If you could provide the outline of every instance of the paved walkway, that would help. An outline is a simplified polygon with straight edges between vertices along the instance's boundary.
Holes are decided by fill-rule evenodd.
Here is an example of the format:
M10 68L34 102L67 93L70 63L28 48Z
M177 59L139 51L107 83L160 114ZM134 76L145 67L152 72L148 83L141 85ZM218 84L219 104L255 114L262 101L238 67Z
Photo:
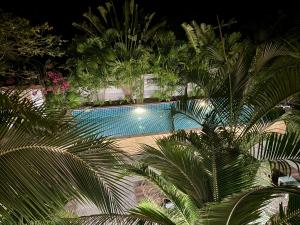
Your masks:
M127 153L128 153L131 155L137 154L140 151L142 143L143 144L145 144L153 146L157 146L155 142L156 142L156 140L169 135L167 132L166 134L162 134L146 136L140 136L136 137L124 138L116 139L117 145Z

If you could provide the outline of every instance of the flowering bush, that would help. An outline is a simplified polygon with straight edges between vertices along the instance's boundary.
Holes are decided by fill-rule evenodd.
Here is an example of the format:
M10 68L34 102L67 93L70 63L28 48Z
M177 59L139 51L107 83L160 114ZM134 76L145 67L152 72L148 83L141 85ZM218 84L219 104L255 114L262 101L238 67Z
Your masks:
M50 108L57 108L61 109L66 108L73 108L78 107L81 103L81 99L79 94L78 93L78 87L74 83L70 77L67 79L63 77L61 73L53 70L49 71L48 71L46 75L47 75L46 86L44 90L45 95L46 99L47 105ZM69 84L71 83L72 85Z
M59 90L63 93L70 88L70 86L69 82L65 80L61 73L60 73L56 71L50 71L46 73L51 83L51 87L47 87L46 90L46 92L53 92L55 95Z

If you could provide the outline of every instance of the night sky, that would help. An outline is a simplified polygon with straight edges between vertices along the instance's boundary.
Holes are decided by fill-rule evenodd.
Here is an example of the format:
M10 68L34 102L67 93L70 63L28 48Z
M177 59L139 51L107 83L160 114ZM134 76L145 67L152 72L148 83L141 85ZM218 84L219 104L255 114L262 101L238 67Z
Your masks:
M300 13L300 9L297 5L296 1L263 1L265 0L240 1L190 0L174 1L176 0L136 0L146 11L153 12L157 12L157 17L167 19L170 28L174 30L178 36L182 36L183 32L179 25L183 22L189 22L194 19L198 22L202 22L214 24L217 24L216 14L222 19L227 20L234 17L238 22L232 29L251 35L278 23L278 32L286 32L286 30L299 24ZM64 38L72 38L78 31L72 27L72 22L81 20L83 14L90 5L95 8L103 1L99 0L53 0L49 1L41 0L40 1L28 0L19 1L15 0L1 0L0 7L6 12L11 12L19 16L25 17L29 19L34 23L39 23L47 21L55 28L56 33L63 35Z

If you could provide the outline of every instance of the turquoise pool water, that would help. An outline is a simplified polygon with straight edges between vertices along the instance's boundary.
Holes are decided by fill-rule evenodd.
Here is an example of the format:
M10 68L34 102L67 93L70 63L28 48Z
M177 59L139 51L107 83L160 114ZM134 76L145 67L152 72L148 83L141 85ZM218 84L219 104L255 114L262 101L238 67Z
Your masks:
M80 110L73 110L72 113L78 120L82 120L85 122L95 124L99 124L99 131L101 135L118 137L127 136L135 136L151 134L168 132L172 131L172 123L170 110L172 103L160 103L158 104L151 104L127 106L84 109ZM194 121L182 115L175 115L174 126L175 130L184 129L200 128L200 125Z

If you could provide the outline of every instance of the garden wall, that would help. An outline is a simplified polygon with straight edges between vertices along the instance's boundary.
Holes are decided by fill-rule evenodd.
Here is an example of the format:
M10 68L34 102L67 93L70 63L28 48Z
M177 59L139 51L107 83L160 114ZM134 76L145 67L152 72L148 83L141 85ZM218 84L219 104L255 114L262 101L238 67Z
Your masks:
M121 88L113 87L115 86L111 86L107 88L102 88L98 90L94 93L84 93L87 91L82 91L83 96L84 95L91 94L90 98L92 102L93 101L107 101L124 100L125 96L123 91ZM155 83L153 75L149 74L148 75L144 75L144 98L151 98L153 97L155 93L160 91L162 87L160 87ZM177 85L176 91L172 93L172 97L183 95L184 91L184 87L178 86ZM189 83L191 84L188 84L188 92L190 93L193 89L193 84Z

